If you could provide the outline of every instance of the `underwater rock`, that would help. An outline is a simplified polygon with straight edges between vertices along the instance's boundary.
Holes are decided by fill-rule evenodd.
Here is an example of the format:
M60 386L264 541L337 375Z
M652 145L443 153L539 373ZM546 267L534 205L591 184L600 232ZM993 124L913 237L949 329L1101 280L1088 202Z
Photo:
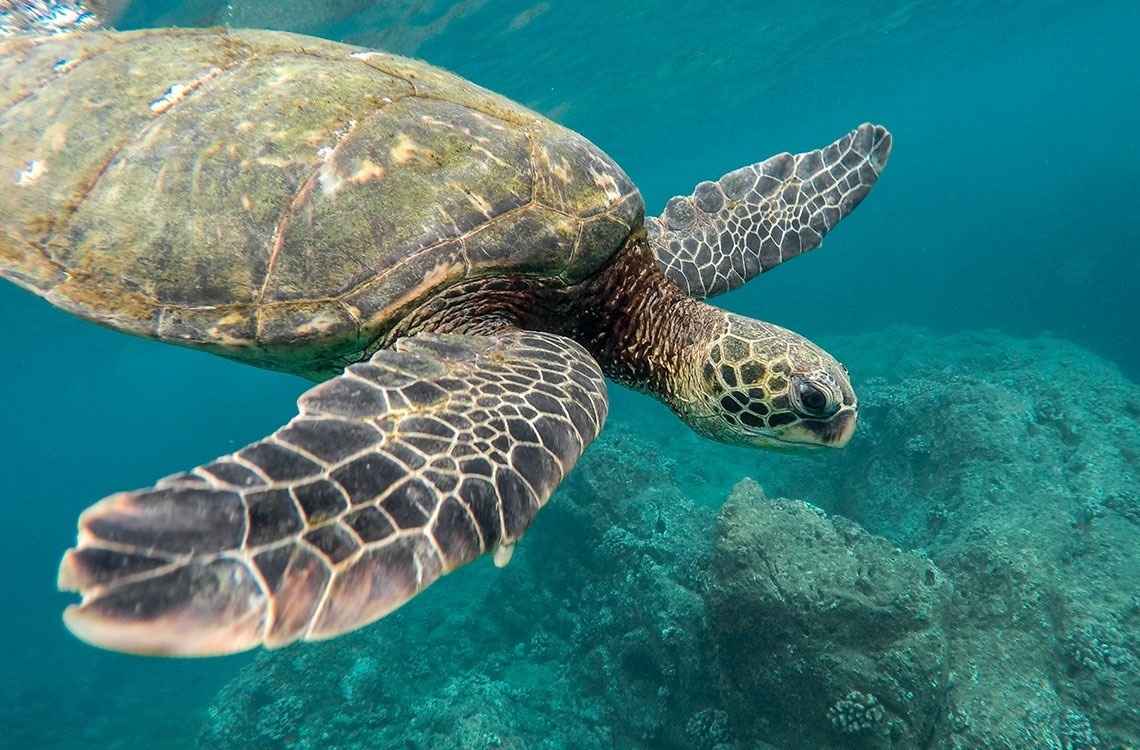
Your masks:
M853 520L902 548L922 550L954 583L955 595L946 628L950 674L947 703L931 748L1062 748L1080 733L1060 721L1072 711L1086 719L1104 747L1140 747L1140 681L1132 666L1140 639L1140 536L1136 532L1140 478L1140 390L1111 364L1072 343L1046 336L1022 340L991 331L940 336L901 327L828 344L846 353L862 399L859 429L847 450L808 462L759 460L747 469L777 493L792 493Z
M781 747L844 747L845 735L860 735L866 748L926 748L945 700L947 641L944 626L954 588L935 564L917 554L904 552L846 519L828 516L801 501L767 500L757 483L745 479L734 490L719 515L711 565L711 585L705 595L710 631L724 690L723 698L734 724Z
M201 733L202 750L495 747L648 750L780 750L920 747L930 750L1118 750L1140 746L1140 465L1140 389L1090 352L1051 338L1023 340L989 332L943 336L898 328L828 343L846 354L862 398L859 432L844 451L800 457L728 449L692 436L681 427L615 418L535 521L506 569L496 570L486 560L461 569L376 625L335 640L261 653L216 698ZM755 482L740 483L718 518L713 508L744 475L757 476L772 493L811 501L763 500Z
M689 718L685 728L685 738L695 750L713 750L727 746L732 737L731 723L727 712L719 709L706 708L698 711Z
M506 568L499 571L483 560L461 569L376 625L328 642L302 644L276 652L262 652L215 698L199 739L202 750L268 750L272 748L478 748L715 748L730 736L724 712L715 710L716 691L700 596L714 511L692 504L675 486L673 461L639 444L635 429L616 422L609 428L542 512Z

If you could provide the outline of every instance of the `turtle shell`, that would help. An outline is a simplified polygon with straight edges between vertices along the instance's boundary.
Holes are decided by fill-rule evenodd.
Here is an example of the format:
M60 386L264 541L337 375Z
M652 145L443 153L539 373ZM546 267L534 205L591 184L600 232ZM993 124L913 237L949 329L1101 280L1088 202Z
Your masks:
M278 31L151 30L139 32L98 32L6 41L0 54L0 274L82 317L135 334L198 347L263 366L309 374L327 372L368 353L407 312L449 285L475 278L527 275L573 283L590 275L608 260L644 215L640 196L624 172L586 139L515 103L425 63Z

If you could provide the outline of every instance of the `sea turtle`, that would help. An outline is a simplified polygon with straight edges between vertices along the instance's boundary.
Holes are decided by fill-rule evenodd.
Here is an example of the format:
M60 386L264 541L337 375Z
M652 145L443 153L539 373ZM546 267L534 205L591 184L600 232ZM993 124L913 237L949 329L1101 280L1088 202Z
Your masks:
M66 311L109 327L322 381L299 398L299 415L265 439L148 488L109 496L82 513L77 544L62 559L58 586L83 595L64 617L79 638L110 649L151 654L218 654L344 634L391 612L443 574L488 552L503 565L537 512L600 430L607 412L606 378L657 397L698 433L727 443L779 447L844 446L855 429L857 402L844 367L793 331L719 310L702 302L820 244L824 235L866 195L887 161L892 139L884 128L865 124L825 148L745 166L669 201L661 217L645 219L642 197L624 172L588 140L503 97L423 62L284 32L166 29L10 35L0 46L0 274Z

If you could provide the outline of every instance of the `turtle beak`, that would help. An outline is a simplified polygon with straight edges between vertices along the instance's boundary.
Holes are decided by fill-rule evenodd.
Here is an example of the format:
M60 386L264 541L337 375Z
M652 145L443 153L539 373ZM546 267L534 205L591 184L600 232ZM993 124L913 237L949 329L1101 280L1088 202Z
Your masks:
M843 448L850 440L855 430L857 419L857 407L851 406L842 409L826 421L811 420L794 425L785 431L776 440L768 439L762 443L755 443L764 447L791 452L813 452L818 450Z
M827 426L827 430L822 435L826 445L835 448L842 448L846 446L854 433L857 422L857 407L842 410L834 416Z

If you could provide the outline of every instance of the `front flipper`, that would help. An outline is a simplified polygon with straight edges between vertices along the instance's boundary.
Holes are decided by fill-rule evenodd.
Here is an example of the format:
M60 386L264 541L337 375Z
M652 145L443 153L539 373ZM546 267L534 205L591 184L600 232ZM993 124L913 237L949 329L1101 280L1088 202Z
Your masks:
M268 438L189 472L162 479L154 488L113 495L90 507L81 517L78 545L62 559L59 588L81 592L83 600L65 611L65 624L81 639L106 648L145 654L208 655L331 637L368 624L400 606L440 576L488 551L503 563L538 511L602 427L607 409L605 383L597 364L578 344L556 335L514 331L495 337L423 335L403 340L302 395L299 415Z
M705 298L725 293L783 262L819 246L824 236L867 195L887 162L891 146L891 136L883 127L865 124L825 148L796 155L785 153L730 172L715 182L700 182L692 196L677 196L669 201L661 218L646 218L646 228L659 265L690 297Z

